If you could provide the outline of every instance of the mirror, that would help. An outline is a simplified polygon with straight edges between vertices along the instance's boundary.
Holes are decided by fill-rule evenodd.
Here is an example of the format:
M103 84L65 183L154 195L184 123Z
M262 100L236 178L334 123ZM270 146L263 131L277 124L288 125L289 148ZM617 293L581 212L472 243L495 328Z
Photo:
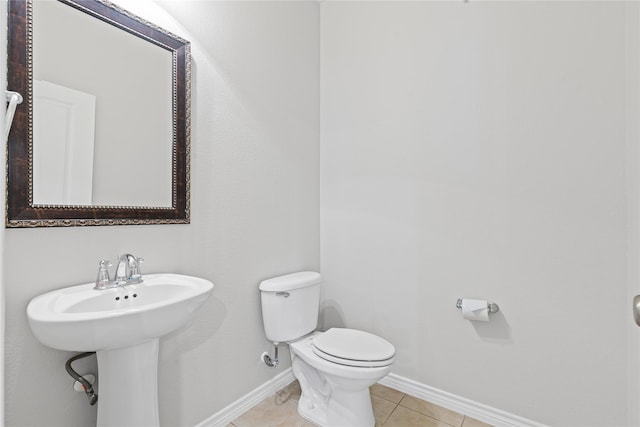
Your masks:
M20 0L9 2L8 67L8 88L23 94L25 100L16 111L13 128L9 136L7 164L7 227L189 223L189 190L190 46L188 42L128 13L114 4L101 0Z

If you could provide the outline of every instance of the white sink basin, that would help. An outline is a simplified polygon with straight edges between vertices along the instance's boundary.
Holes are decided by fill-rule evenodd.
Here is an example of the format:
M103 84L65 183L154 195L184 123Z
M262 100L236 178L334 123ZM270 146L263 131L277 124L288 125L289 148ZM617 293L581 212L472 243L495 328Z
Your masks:
M59 350L76 351L97 351L127 347L160 337L184 325L193 317L193 313L200 307L212 292L213 284L207 280L178 274L146 274L143 283L104 290L93 290L94 283L73 286L49 292L33 298L27 308L27 314L33 334L42 344Z
M212 292L213 285L210 281L194 277L174 274L148 274L143 277L144 283L103 290L93 290L94 283L73 286L49 292L32 299L27 308L27 314L33 334L42 344L56 349L70 351L95 351L97 356L99 389L97 427L159 427L158 394L158 363L159 337L179 328L187 323Z

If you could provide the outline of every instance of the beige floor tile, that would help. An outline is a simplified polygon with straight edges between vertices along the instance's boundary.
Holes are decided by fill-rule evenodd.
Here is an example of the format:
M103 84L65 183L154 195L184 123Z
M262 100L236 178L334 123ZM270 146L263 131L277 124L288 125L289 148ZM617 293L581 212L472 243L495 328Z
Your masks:
M451 425L455 427L461 427L464 416L455 412L435 404L407 395L406 394L400 402L401 406L408 408L421 413L435 419Z
M371 395L374 395L395 403L399 403L404 395L404 393L394 389L388 387L377 383L370 387L370 391Z
M396 408L383 425L383 427L451 427L451 426L435 419L429 417L420 413L398 405Z
M295 400L299 400L301 394L301 390L298 381L296 380L282 389L276 392L275 398L276 404L282 404L291 399Z
M382 426L396 407L396 403L394 403L374 395L371 395L372 404L375 420L376 427Z
M371 387L371 398L377 427L492 427L477 420L463 416L440 406L406 395L396 390L378 384ZM300 388L298 382L294 381L235 420L225 427L318 427L301 417L297 412L297 406L300 395Z
M276 395L268 398L232 422L236 427L302 427L307 421L300 416L297 412L297 408L298 400L290 398L283 403L278 403Z
M473 418L467 417L465 415L462 427L493 427L492 425L482 422Z

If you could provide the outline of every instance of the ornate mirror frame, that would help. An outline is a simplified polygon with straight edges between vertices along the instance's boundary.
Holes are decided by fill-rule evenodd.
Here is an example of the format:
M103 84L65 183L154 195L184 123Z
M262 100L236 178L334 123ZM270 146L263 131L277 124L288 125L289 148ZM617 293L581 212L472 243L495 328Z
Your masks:
M107 23L170 51L173 59L173 142L172 207L34 205L33 198L33 0L12 0L8 2L8 38L7 79L8 89L23 94L24 101L16 110L13 126L7 142L7 188L6 227L46 227L100 225L123 225L189 223L190 219L190 163L190 46L189 42L142 19L105 0L57 0Z

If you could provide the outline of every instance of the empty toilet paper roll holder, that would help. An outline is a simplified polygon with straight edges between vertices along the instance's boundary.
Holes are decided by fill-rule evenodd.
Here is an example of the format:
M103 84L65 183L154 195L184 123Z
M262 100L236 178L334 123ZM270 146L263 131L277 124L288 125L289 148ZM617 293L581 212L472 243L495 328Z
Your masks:
M487 303L487 307L489 311L489 313L496 313L499 311L499 307L497 304L488 301ZM458 298L456 304L456 308L461 309L462 308L462 304L463 298Z

